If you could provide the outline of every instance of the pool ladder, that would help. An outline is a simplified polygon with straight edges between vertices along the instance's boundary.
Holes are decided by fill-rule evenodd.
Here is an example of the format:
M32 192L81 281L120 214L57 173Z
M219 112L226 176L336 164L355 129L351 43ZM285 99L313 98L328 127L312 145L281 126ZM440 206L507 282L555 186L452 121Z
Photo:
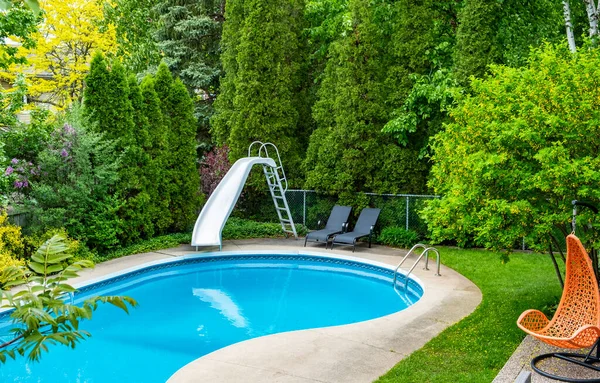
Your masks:
M432 251L436 254L436 259L437 271L436 276L441 276L440 271L440 255L437 249L433 247L429 247L423 244L415 244L403 258L397 266L394 272L393 285L395 289L397 279L398 271L403 264L412 253L417 249L422 248L423 250L422 252L409 270L405 275L405 293L408 287L409 276L416 267L422 258L425 256L425 265L424 270L429 270L428 266L429 258L429 252Z

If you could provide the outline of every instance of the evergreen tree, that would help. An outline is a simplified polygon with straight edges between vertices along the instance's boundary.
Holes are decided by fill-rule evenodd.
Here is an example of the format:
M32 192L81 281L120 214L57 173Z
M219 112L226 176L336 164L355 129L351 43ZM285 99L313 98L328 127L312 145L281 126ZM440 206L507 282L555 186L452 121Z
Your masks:
M169 118L170 111L169 108L171 104L169 100L170 95L174 80L172 75L166 63L162 62L159 66L155 75L154 88L158 97L160 101L160 106L164 121L163 121L168 127L170 123Z
M123 158L123 167L121 171L121 191L126 198L126 204L121 209L124 227L122 237L125 243L133 242L141 238L150 238L154 233L153 224L149 206L150 202L150 194L148 190L151 186L148 181L149 156L144 150L147 145L149 124L148 120L143 112L143 100L140 88L135 77L131 74L128 78L129 94L129 100L132 106L132 117L135 127L135 132L129 145L125 150Z
M220 85L219 94L214 103L214 113L211 119L211 133L214 141L219 145L225 145L228 141L231 132L230 125L234 112L234 106L233 101L235 97L236 91L235 87L238 70L238 64L237 60L240 37L239 31L244 23L245 16L243 0L228 0L225 17L227 21L223 25L221 46L222 50L221 59L224 74L221 80Z
M196 163L196 148L195 131L196 121L194 115L194 107L193 102L185 86L180 80L176 79L171 88L168 100L171 124L168 136L168 151L170 158L169 178L170 184L170 200L169 209L173 218L172 231L182 231L190 228L197 217L197 212L201 205L199 172Z
M96 130L104 135L105 139L114 141L117 153L121 158L118 171L119 179L116 186L115 195L124 200L117 213L121 223L118 233L121 244L131 243L142 237L150 237L154 231L146 207L149 201L149 196L146 190L146 181L143 169L147 162L147 158L140 143L147 139L147 122L133 107L140 108L142 99L139 88L135 81L130 82L124 68L117 59L113 61L109 70L106 62L100 54L95 54L87 81L84 101L85 111Z
M164 155L160 156L160 165L164 168L162 186L164 196L168 201L168 214L171 231L180 231L188 228L196 217L197 210L200 206L199 191L200 193L199 173L196 167L196 149L194 108L192 99L183 83L178 79L174 80L172 75L165 63L161 63L156 74L154 85L160 104L165 132L166 143Z
M498 62L501 53L498 48L496 39L497 29L500 20L501 12L501 4L496 0L464 0L464 4L459 16L460 24L457 33L457 40L454 57L455 61L455 74L460 83L467 84L469 76L481 76L486 72L487 66L491 63Z
M155 90L155 80L150 76L146 76L141 83L141 91L143 100L142 113L148 120L148 139L143 147L145 152L149 157L149 162L145 169L148 186L147 190L150 197L149 208L149 213L151 217L151 222L154 224L156 232L162 234L166 233L172 222L171 215L169 211L170 198L169 191L169 183L165 176L169 154L167 148L167 132L162 113L160 100Z
M464 4L458 15L459 26L457 32L454 53L455 66L454 70L457 80L466 85L470 76L480 77L487 72L489 64L507 64L513 66L520 66L525 65L531 46L539 45L542 41L557 41L563 38L564 28L561 9L553 0L524 1L520 0L510 0L502 2L495 0L464 0Z
M125 69L118 60L112 61L110 71L105 60L99 52L94 57L91 64L90 73L86 80L86 89L84 95L84 104L86 115L90 116L90 121L96 124L96 129L105 134L106 138L116 141L119 150L123 151L128 146L132 144L134 123L133 116L133 109L129 95L129 87Z
M215 120L218 139L225 139L231 150L231 156L234 160L245 155L248 145L256 140L273 142L278 146L290 175L299 169L301 150L298 137L304 133L304 128L299 126L301 104L295 94L301 89L301 79L303 54L300 38L302 23L303 3L299 0L290 1L274 0L248 0L243 5L233 2L231 10L232 18L227 20L224 35L223 45L226 50L223 61L227 75L224 84L224 99L216 105L218 115Z
M94 55L90 64L90 70L88 75L85 80L84 97L83 103L84 105L84 115L88 116L90 121L97 122L103 118L101 106L105 105L109 97L109 91L108 87L110 73L109 75L108 66L102 52L96 52Z
M306 187L340 195L344 201L352 201L356 191L393 193L402 192L422 192L425 187L426 168L417 158L417 154L414 150L400 148L389 138L379 132L389 117L385 102L389 92L386 83L387 69L393 64L392 57L387 51L391 28L383 21L392 19L388 4L370 2L366 0L351 0L349 5L351 14L351 29L330 46L330 57L326 67L322 84L318 94L318 100L313 110L318 127L312 135L305 163L307 174Z
M220 50L220 45L222 26L224 20L225 0L164 0L159 2L155 8L160 21L156 36L160 50L164 54L163 58L175 77L179 77L186 86L190 94L197 95L195 99L195 114L199 124L198 129L198 137L200 142L209 143L208 128L209 120L213 112L213 103L217 95L221 73Z

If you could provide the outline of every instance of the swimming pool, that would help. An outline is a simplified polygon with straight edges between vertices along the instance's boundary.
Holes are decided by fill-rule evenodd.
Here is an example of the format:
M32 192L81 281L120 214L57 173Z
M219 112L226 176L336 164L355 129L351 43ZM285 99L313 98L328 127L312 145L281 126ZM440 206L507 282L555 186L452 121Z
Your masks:
M163 261L81 287L75 301L80 301L91 295L127 295L136 299L140 306L127 315L110 306L102 307L96 312L93 320L81 325L93 335L74 350L56 346L44 355L41 363L28 363L23 360L11 361L0 367L0 381L29 382L164 382L178 369L191 361L218 349L251 338L287 331L346 324L372 319L402 310L419 299L423 292L419 283L411 279L407 295L391 287L392 270L387 267L352 260L314 255L292 254L217 254L185 257L181 259ZM0 334L5 333L9 326L5 323L0 328Z

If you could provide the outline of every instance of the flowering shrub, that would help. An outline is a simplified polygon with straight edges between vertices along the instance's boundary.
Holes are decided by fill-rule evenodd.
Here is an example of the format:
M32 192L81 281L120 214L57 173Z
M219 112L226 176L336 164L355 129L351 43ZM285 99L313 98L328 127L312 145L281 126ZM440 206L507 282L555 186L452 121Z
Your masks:
M116 212L122 203L121 197L114 192L118 177L119 157L115 153L115 144L101 135L88 130L89 122L82 116L79 108L74 108L67 117L69 123L60 126L51 133L46 148L38 154L40 176L29 192L26 203L35 218L32 222L32 231L44 232L51 228L65 228L70 236L79 240L90 247L101 251L118 245L118 233L122 226Z
M24 245L20 227L9 224L7 215L5 212L0 215L0 272L9 266L16 266L24 264L19 258L23 257L24 249Z
M206 157L200 169L202 191L208 198L216 188L219 183L230 169L231 165L228 158L229 154L229 147L225 145L221 147L216 147L206 155Z
M11 183L16 191L24 192L31 187L31 179L40 175L40 165L34 165L31 161L20 160L14 157L10 162L9 166L6 167L4 174L7 177L12 181Z

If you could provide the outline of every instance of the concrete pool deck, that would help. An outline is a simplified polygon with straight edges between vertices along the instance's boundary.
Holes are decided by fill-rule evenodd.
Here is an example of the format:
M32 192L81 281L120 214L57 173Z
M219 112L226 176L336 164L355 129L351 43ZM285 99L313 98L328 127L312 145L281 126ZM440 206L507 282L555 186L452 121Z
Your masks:
M420 266L413 272L423 285L424 295L417 303L403 311L372 320L346 325L280 333L252 339L231 345L208 354L184 366L169 379L168 383L215 382L372 382L385 373L402 359L418 349L446 328L471 313L481 303L481 293L475 285L463 276L442 265L441 276L435 276L435 262L430 262L430 270L426 271ZM90 280L149 262L192 254L218 251L218 248L204 248L197 251L188 244L175 248L133 255L98 264L95 269L84 271L74 283ZM333 250L325 250L323 245L309 244L304 250L333 255L351 256L396 266L407 251L378 246L368 249L366 245L358 246L354 255L349 247L340 247ZM302 251L304 241L288 239L225 240L222 251L248 251L263 250ZM414 261L407 260L407 265L411 265Z

